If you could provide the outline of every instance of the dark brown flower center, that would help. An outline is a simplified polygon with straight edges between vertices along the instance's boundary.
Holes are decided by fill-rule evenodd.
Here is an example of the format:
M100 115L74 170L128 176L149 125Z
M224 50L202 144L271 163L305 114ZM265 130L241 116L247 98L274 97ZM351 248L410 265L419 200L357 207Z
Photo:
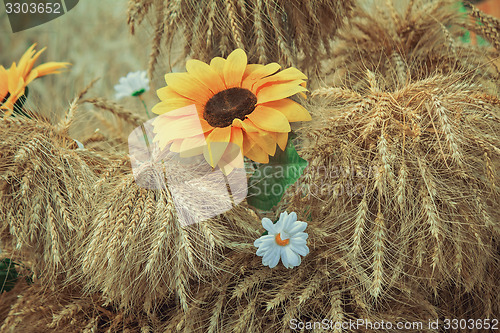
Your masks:
M238 118L239 119L244 120L246 116L254 111L257 101L257 97L249 90L242 88L235 87L224 90L216 94L206 103L203 115L206 121L213 127L226 127L231 125L234 119Z

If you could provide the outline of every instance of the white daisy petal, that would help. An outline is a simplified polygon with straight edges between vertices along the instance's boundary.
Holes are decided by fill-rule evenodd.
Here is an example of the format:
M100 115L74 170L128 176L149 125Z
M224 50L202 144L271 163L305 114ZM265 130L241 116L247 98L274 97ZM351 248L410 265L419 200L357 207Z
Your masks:
M254 241L254 246L256 247L260 247L263 241L262 238L260 238Z
M292 238L297 240L301 239L306 240L308 238L308 234L307 233L301 232L302 233L298 233L294 235L293 236Z
M287 252L287 248L289 247L281 247L280 250L281 259L283 264L286 268L288 268L290 267L289 262L289 253Z
M149 81L146 74L146 71L139 71L128 73L126 77L119 78L119 84L115 85L114 88L116 93L114 98L118 99L129 96L137 96L149 90Z
M305 222L297 221L296 223L295 221L289 232L291 234L295 234L301 232L302 232L306 229L307 225L307 223Z
M265 265L267 265L271 268L275 267L278 264L280 257L279 249L277 248L271 248L263 257L263 264L265 261Z
M290 244L295 247L295 246L299 246L306 245L307 241L307 240L300 238L296 238L295 236L291 238L290 239Z
M274 240L269 240L271 241L266 241L260 244L259 248L257 251L257 255L264 255L269 249L273 247L275 243Z
M272 259L269 264L269 267L272 268L276 267L279 262L280 258L278 251L275 256L272 257Z
M266 261L266 259L262 258L262 262L263 266L269 266L269 262Z
M286 246L288 247L285 247L285 252L287 256L289 264L289 267L286 268L291 268L299 265L299 258L298 254L294 252L290 246Z
M265 229L271 234L276 234L277 232L275 228L275 226L269 218L263 218L262 220L262 224Z
M293 233L292 229L295 224L297 220L297 216L295 212L291 212L293 213L287 214L286 218L284 218L284 225L285 223L284 229L288 231L289 234L293 234Z
M288 216L288 214L286 211L280 214L279 222L280 221L284 222L283 223L287 220Z
M309 249L306 244L302 246L294 246L294 251L302 256L304 256L308 254L309 253Z
M254 246L257 247L258 247L266 243L266 241L272 240L274 236L270 235L266 235L262 236L256 240L255 239Z
M280 216L279 220L275 223L275 229L277 233L279 233L284 229L286 217L287 216L286 213L281 213Z
M279 251L281 250L277 247L273 247L269 249L268 250L263 256L263 260L264 259L268 262L269 262L271 258L278 257L278 259L280 255Z

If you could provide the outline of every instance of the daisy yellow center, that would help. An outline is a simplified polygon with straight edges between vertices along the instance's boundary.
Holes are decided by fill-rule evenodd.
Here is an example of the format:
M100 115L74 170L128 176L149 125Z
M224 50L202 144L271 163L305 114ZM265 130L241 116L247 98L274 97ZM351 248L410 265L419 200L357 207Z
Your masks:
M289 244L289 240L290 239L282 240L279 232L275 237L276 243L281 246L285 246Z
M235 87L219 92L209 99L205 106L203 116L210 125L214 127L226 127L231 125L236 118L244 120L246 116L254 111L257 103L257 97L249 90L243 88Z

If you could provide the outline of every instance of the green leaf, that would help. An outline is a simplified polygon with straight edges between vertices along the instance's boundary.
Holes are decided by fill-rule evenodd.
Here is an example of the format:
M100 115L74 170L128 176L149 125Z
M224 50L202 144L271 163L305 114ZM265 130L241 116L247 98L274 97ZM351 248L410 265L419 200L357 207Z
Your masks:
M0 293L11 290L15 285L17 281L18 274L15 269L15 264L10 259L6 258L7 259L0 260Z
M284 151L278 148L275 155L271 157L268 164L261 164L250 178L247 200L248 203L258 209L266 211L270 210L279 203L285 191L291 184L295 183L302 174L308 163L298 155L293 143L293 138L291 135Z

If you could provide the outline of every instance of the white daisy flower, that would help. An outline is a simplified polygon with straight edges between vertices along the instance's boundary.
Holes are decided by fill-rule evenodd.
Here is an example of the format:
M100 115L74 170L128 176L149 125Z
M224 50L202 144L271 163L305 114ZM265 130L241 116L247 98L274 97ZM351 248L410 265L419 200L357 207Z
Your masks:
M309 253L309 249L306 245L308 234L304 232L307 226L307 222L297 221L297 216L295 212L290 213L282 212L279 219L274 225L270 219L266 218L262 218L262 225L267 230L268 234L261 237L254 242L254 246L258 247L256 254L259 256L263 256L262 261L263 265L268 266L272 268L276 267L279 262L280 258L286 268L292 268L301 264L301 256L305 256Z
M128 73L126 77L120 77L119 84L115 85L114 88L116 92L115 97L116 99L120 99L123 97L131 96L135 97L140 95L149 90L149 81L146 71L137 71Z

